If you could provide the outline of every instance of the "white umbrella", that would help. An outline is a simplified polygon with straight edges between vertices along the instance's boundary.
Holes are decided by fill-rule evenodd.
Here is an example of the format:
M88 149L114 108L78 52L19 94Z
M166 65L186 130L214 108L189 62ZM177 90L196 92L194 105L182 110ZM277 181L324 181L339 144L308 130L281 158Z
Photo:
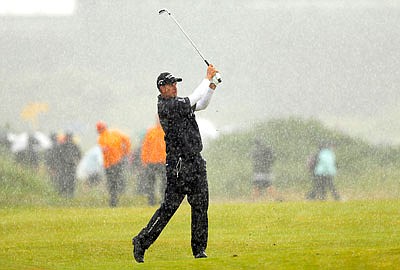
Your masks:
M15 153L25 150L27 146L28 142L28 133L25 132L20 134L8 133L7 135L7 139L11 144L11 150L14 154Z
M15 153L22 151L26 149L28 145L29 135L27 132L24 132L19 134L9 133L7 135L7 139L11 144L11 150L14 154ZM38 143L38 147L37 150L44 150L50 148L52 144L50 138L42 132L38 131L34 132L32 136L36 139Z
M80 179L85 179L89 177L91 175L98 174L102 174L104 173L103 164L103 159L102 152L99 146L94 146L86 152L78 165L77 170L77 177Z
M52 143L49 137L43 133L38 131L37 131L35 132L34 132L33 136L38 142L41 149L49 149L52 145Z

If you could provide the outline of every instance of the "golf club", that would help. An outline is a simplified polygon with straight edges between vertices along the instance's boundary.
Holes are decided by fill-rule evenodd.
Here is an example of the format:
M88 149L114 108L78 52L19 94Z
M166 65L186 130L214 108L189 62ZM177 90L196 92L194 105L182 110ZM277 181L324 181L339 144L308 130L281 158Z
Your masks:
M187 34L182 27L171 13L167 9L163 9L159 11L159 15L166 13L175 23L179 28L196 51L206 64L208 66L210 65L203 55L199 50L195 44L192 40ZM219 83L223 82L222 81L222 79L219 73L215 73L217 74L215 75Z

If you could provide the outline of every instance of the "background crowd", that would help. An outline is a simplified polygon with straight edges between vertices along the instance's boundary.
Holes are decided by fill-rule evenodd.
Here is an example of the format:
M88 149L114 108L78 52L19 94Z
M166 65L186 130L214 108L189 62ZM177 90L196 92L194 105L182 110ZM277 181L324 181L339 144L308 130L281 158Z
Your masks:
M90 189L104 183L109 196L109 207L117 207L120 195L126 191L127 181L134 181L135 193L145 197L148 205L156 205L163 200L165 185L165 150L164 133L157 118L155 123L146 130L134 147L129 136L114 128L108 128L107 123L101 121L97 122L95 127L98 133L98 139L94 147L83 153L76 138L72 132L66 132L62 134L53 133L48 136L39 132L1 135L1 144L10 150L15 161L33 170L39 170L41 163L48 174L53 188L63 198L74 198L78 179L83 179L85 189ZM311 188L304 197L309 200L328 200L330 193L334 200L340 200L341 197L335 186L335 177L337 173L337 163L333 144L327 141L322 141L316 148L315 152L306 157L304 162L308 169ZM252 200L262 200L267 199L281 202L285 199L276 188L274 184L274 166L276 159L276 154L271 144L266 143L269 138L257 138L249 152L253 167L253 176L249 180L253 189L252 194Z

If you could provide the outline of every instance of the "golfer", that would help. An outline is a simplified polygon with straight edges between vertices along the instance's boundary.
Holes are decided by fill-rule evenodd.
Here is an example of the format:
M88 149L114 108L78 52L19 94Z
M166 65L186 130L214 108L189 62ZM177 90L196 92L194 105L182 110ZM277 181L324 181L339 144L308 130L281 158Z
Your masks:
M132 239L134 260L143 264L145 251L153 244L176 211L186 195L191 208L191 242L192 252L195 258L207 258L206 251L208 236L208 213L209 195L206 168L206 162L202 157L200 153L203 147L199 129L193 112L205 109L209 103L218 83L216 76L217 70L210 64L207 69L206 77L190 96L184 97L177 97L177 82L182 82L181 78L174 77L171 73L165 72L160 74L157 79L157 87L160 93L158 97L158 113L161 125L165 133L166 151L166 173L167 183L164 200L147 225Z

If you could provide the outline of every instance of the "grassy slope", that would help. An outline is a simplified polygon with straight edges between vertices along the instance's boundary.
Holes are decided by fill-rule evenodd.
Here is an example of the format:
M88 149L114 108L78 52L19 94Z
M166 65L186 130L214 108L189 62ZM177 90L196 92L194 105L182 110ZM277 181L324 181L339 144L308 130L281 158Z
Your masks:
M400 264L400 218L399 213L400 201L354 201L345 203L325 202L307 202L263 203L211 204L209 213L210 217L209 258L204 260L194 260L190 253L190 208L186 203L180 208L160 237L146 254L146 264L134 266L138 269L354 269L394 269ZM133 263L130 238L144 226L155 209L148 207L138 208L100 209L76 208L50 208L4 209L0 210L1 220L0 241L0 269L132 269Z
M0 155L0 206L9 206L32 205L46 205L55 199L55 197L50 186L46 181L46 177L44 173L38 173L30 170L23 166L16 164L9 159L4 157L3 155Z
M275 176L274 184L282 191L288 193L293 193L295 199L304 199L304 195L310 187L310 178L307 171L306 162L308 156L316 151L320 142L326 140L336 144L336 153L339 170L335 181L340 192L348 199L383 198L399 198L400 188L398 181L400 174L399 148L384 146L372 146L359 139L350 137L342 133L326 128L319 121L291 118L289 119L280 119L258 124L254 129L242 131L221 136L218 140L212 142L204 153L207 159L211 194L214 198L219 197L227 197L234 198L241 197L248 198L251 191L252 166L249 154L255 138L259 138L272 145L277 156L277 160L273 168Z

